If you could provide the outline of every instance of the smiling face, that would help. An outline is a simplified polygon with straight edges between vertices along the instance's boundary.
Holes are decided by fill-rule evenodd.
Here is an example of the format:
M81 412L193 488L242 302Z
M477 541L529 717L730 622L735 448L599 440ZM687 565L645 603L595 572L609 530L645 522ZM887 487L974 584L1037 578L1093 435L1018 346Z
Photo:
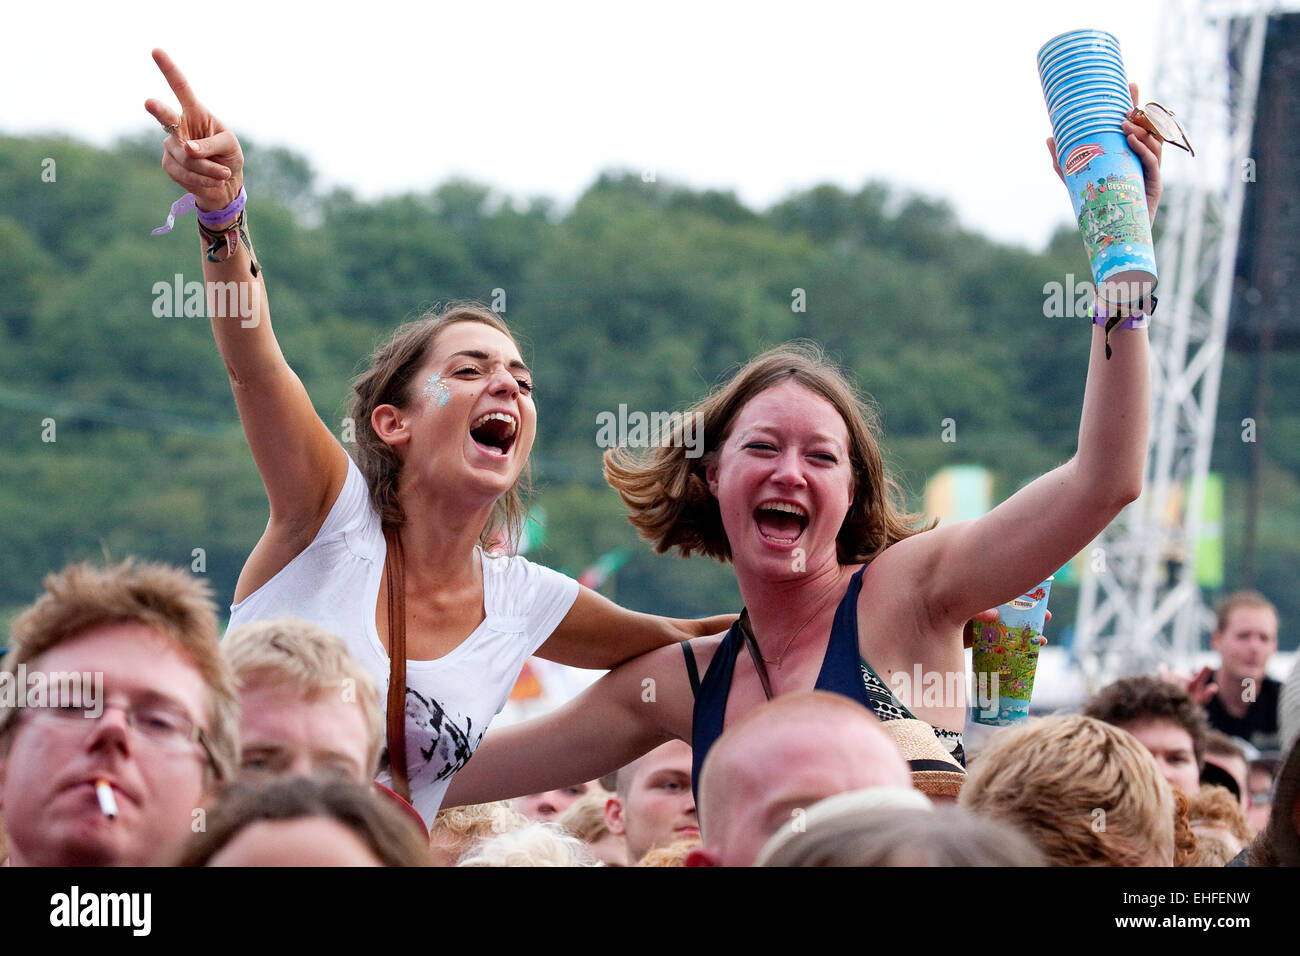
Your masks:
M734 420L728 438L706 470L707 485L719 503L720 512L737 570L748 569L771 577L798 574L796 548L803 553L803 567L811 571L816 563L836 560L836 540L852 502L854 488L847 427L833 404L794 381L786 381L758 394L744 406Z
M384 418L386 406L378 407L371 419L377 430L403 457L403 482L442 487L460 485L463 492L473 495L467 484L489 498L500 496L514 485L527 462L536 432L536 412L532 397L532 375L523 362L513 341L505 333L477 321L458 321L446 327L437 335L421 368L412 381L408 403L390 420Z
M159 865L176 843L189 836L194 810L203 805L205 756L197 743L169 750L127 725L123 707L151 705L182 713L201 727L209 727L205 707L209 694L203 678L172 641L140 623L99 625L50 649L28 664L28 676L37 671L103 673L105 710L98 720L52 722L31 709L20 714L0 776L0 812L4 813L15 865ZM95 790L95 780L104 779L112 786L118 813L112 820L102 814Z

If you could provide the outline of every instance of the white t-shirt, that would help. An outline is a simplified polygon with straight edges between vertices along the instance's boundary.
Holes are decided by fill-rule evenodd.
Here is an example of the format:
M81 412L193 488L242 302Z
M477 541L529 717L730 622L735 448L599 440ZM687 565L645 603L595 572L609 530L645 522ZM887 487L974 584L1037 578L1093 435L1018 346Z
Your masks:
M485 619L458 647L439 659L407 661L406 734L408 772L414 806L427 824L431 824L454 773L469 760L493 717L502 710L526 659L551 635L577 599L577 581L520 557L493 557L476 548L483 565ZM391 664L374 625L386 547L381 521L371 502L363 475L350 458L346 482L322 527L309 546L253 594L231 608L229 628L285 616L304 619L340 636L359 663L374 677L385 701ZM379 781L391 782L386 770Z

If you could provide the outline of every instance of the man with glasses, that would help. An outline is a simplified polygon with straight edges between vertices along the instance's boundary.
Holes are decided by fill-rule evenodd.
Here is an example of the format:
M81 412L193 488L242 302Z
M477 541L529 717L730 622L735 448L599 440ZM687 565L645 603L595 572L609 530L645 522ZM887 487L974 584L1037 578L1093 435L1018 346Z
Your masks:
M230 779L238 762L238 709L233 680L219 649L215 609L208 587L181 570L129 561L104 569L78 564L46 578L44 594L15 620L1 676L14 692L0 698L0 811L8 833L11 865L160 865L178 844L203 825L205 801L217 786ZM68 696L66 674L89 677L97 693Z

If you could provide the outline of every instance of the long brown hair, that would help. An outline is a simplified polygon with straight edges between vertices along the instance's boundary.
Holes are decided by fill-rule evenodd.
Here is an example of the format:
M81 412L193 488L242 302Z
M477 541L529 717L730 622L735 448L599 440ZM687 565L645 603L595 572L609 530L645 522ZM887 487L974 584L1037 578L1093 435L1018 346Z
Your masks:
M368 368L351 382L353 394L349 415L354 422L357 464L367 482L372 502L383 523L400 527L407 519L398 499L398 481L403 462L394 450L376 434L370 422L373 410L384 403L404 408L412 399L412 382L434 348L438 335L450 325L461 322L477 322L497 329L519 347L510 329L498 314L478 303L465 301L434 308L400 327L369 357ZM531 491L531 465L526 463L514 485L497 500L479 541L485 548L491 545L499 532L504 532L509 552L514 550L525 522L527 497Z
M905 512L901 490L886 471L878 440L880 432L878 412L870 400L859 396L843 374L813 342L799 341L772 348L747 363L730 380L683 413L681 422L643 460L620 448L606 452L604 469L607 482L617 491L629 509L629 520L660 554L676 546L684 557L698 552L727 562L732 552L723 527L719 505L707 486L705 471L725 443L741 409L758 394L791 379L833 404L846 424L854 489L853 500L836 539L839 564L866 563L893 543L934 526L913 527L920 516ZM690 458L681 431L691 421L704 444L700 456Z

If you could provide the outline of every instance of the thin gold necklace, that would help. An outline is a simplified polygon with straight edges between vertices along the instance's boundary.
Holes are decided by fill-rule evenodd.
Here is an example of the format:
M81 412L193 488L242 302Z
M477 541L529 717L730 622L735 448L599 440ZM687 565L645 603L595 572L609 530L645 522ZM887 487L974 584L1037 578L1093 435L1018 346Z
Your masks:
M774 659L761 658L767 664L775 664L778 670L782 669L784 658L803 629L824 610L830 599L838 588L839 580L832 582L832 587L828 588L828 592L811 616L803 622L794 633L778 657Z

